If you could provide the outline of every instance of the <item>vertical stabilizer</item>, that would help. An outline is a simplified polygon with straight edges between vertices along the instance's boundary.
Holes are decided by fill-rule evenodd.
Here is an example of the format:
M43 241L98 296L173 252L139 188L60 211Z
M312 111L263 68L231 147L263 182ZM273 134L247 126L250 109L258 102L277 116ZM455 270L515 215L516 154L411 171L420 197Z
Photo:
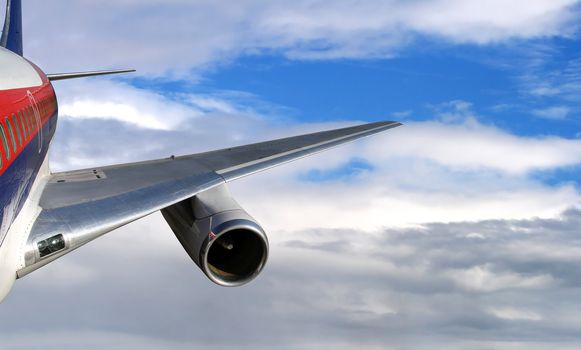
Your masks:
M7 4L6 17L2 34L0 41L0 45L22 56L23 54L22 25L22 9L21 0L7 0Z

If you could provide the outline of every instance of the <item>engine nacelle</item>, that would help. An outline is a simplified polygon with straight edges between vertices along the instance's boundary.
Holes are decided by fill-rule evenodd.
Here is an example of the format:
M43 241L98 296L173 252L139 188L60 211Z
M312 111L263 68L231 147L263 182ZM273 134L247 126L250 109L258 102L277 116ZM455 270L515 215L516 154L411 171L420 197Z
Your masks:
M216 188L209 190L162 210L162 214L180 242L192 259L213 282L223 286L240 286L252 280L262 271L268 256L268 242L266 234L260 226L231 196L225 184Z

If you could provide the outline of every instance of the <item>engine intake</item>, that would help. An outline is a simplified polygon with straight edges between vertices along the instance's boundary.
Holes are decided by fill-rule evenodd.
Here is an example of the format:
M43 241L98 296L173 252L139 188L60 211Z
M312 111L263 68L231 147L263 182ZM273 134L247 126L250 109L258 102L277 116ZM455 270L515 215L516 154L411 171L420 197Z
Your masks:
M266 234L256 221L232 198L226 186L223 185L162 210L162 214L180 242L192 259L213 282L223 286L239 286L251 281L262 271L268 256L268 240Z

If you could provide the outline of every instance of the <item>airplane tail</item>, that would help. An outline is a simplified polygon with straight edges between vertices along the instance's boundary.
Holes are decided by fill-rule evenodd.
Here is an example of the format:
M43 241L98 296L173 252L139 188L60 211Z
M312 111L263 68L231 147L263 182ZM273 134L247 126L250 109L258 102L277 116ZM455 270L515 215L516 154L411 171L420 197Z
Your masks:
M1 46L22 56L23 54L22 22L22 7L21 0L7 0L6 16L3 31L0 40L0 46Z

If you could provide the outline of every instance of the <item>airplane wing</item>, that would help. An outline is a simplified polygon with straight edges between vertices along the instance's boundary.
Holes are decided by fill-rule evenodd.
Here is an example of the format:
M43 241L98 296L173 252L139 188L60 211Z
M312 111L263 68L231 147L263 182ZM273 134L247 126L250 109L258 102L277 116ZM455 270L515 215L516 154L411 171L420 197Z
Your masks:
M39 202L40 212L31 230L23 263L18 272L19 278L102 235L138 219L236 179L337 146L343 143L384 131L401 125L400 123L388 121L368 124L292 137L186 156L53 174L49 178ZM67 249L44 257L39 250L44 241L55 237L66 237Z

